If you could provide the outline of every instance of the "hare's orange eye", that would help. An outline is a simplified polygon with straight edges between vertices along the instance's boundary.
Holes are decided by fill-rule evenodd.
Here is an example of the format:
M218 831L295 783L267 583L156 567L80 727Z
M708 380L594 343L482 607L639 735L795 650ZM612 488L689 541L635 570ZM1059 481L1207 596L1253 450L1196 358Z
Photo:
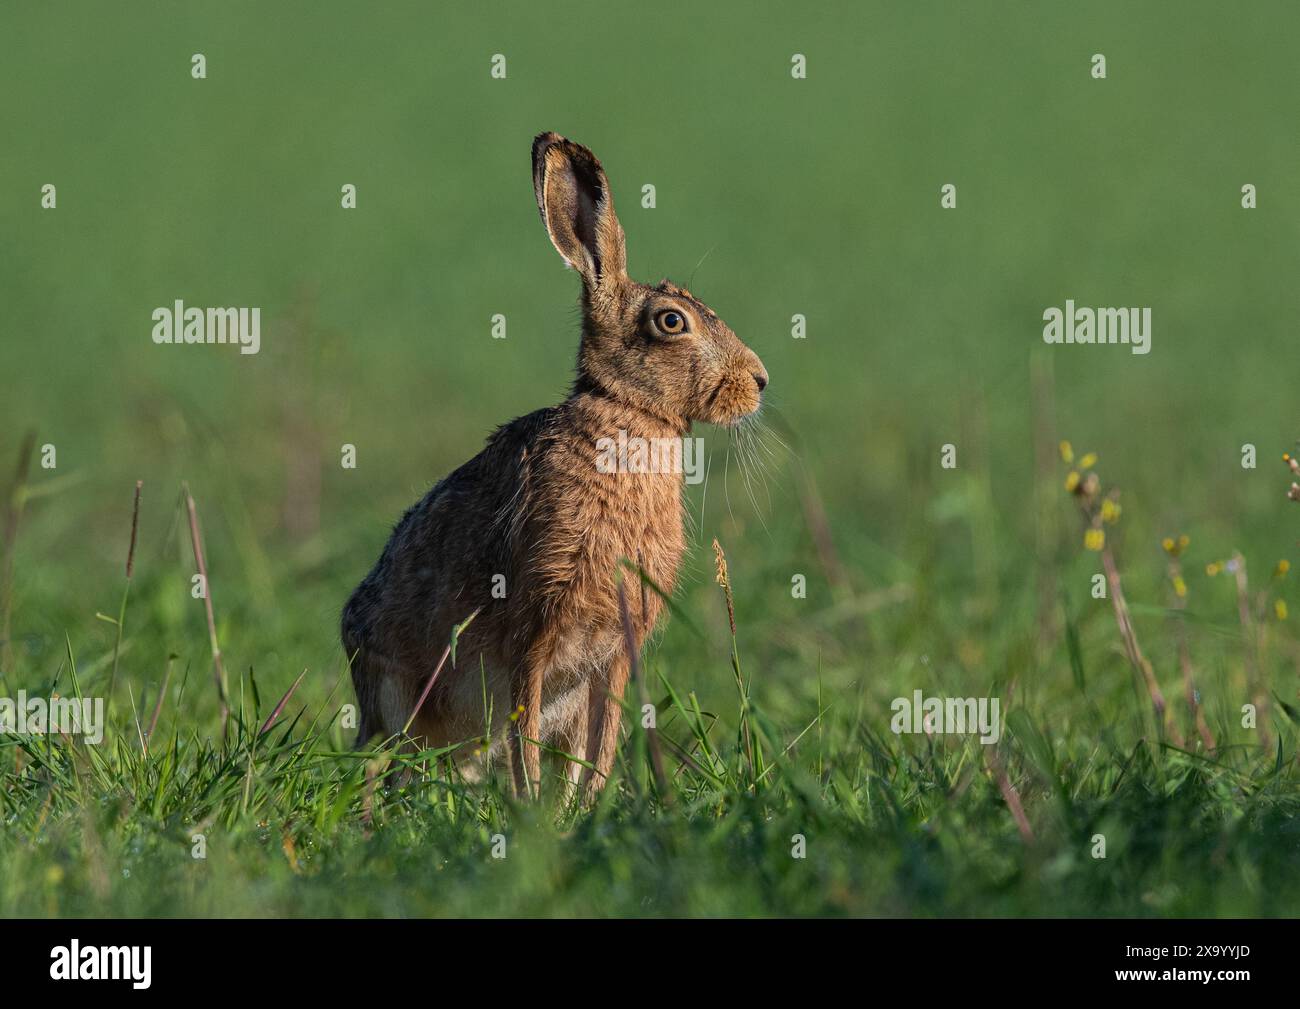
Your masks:
M673 310L663 310L655 318L656 324L661 331L670 335L676 335L682 333L686 330L686 319L680 312Z

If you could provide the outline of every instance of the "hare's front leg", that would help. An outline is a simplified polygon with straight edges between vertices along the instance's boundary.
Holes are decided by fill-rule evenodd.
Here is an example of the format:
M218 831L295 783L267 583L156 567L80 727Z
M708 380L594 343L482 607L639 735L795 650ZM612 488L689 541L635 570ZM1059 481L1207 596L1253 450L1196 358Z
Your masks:
M538 744L541 734L542 681L549 649L538 646L530 650L516 676L514 699L516 720L510 755L515 794L527 797L540 796L541 762L541 750Z
M587 760L595 764L595 770L585 769L585 792L588 800L593 799L605 785L612 769L617 749L622 712L622 702L628 679L630 663L626 652L620 649L612 660L606 677L593 677L589 690Z

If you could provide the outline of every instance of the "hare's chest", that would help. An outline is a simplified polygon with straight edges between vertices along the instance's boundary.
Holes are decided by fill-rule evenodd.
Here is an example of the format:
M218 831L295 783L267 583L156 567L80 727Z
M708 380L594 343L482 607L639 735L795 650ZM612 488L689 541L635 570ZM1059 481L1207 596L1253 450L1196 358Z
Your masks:
M685 547L680 480L669 475L653 474L624 474L617 481L617 493L592 494L577 511L575 518L580 537L580 553L586 579L614 591L620 574L629 576L632 588L638 582L634 571L627 571L628 563L640 567L665 592L671 591Z

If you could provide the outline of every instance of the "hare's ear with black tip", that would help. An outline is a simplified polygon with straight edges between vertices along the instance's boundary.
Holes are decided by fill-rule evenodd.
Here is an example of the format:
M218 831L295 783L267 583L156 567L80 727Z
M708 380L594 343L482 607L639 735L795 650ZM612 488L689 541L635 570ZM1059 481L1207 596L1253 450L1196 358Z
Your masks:
M599 162L590 150L549 131L536 137L532 147L533 178L538 207L552 242L567 264L579 272L589 289L626 277L625 236L616 215L607 179Z

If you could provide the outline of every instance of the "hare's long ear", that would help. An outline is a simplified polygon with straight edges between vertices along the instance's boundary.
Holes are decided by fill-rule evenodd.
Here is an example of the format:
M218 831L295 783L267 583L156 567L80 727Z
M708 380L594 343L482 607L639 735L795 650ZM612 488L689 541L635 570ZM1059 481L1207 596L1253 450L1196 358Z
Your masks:
M549 131L536 137L532 149L534 187L539 210L553 244L568 264L580 273L589 289L626 277L625 236L616 215L607 179L597 158L586 148Z

